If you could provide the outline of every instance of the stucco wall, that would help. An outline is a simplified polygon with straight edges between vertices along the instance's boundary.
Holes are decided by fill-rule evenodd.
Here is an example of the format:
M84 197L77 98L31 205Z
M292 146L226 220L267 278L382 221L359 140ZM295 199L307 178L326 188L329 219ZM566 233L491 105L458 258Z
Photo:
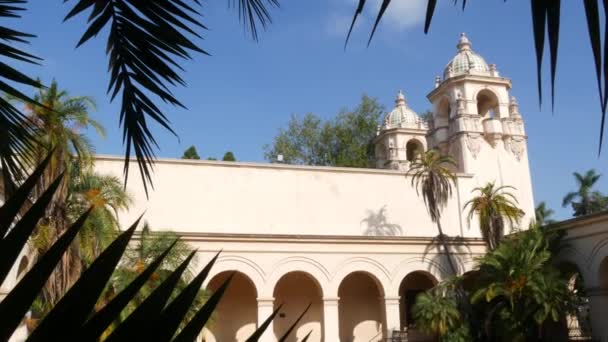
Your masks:
M430 221L423 202L410 183L411 179L401 172L385 170L290 166L286 165L172 160L160 160L155 164L154 187L147 200L135 163L131 163L131 174L129 178L128 189L135 199L135 203L128 212L120 213L120 222L124 227L134 221L141 213L146 212L145 219L151 224L152 229L173 230L184 232L202 232L256 234L368 235L419 236L434 236L438 233L434 224ZM476 219L469 225L461 208L471 195L471 189L483 181L470 175L459 175L457 187L443 214L443 225L446 233L453 236L479 237ZM107 174L122 175L123 159L99 156L96 162L96 171ZM521 226L528 226L525 219Z

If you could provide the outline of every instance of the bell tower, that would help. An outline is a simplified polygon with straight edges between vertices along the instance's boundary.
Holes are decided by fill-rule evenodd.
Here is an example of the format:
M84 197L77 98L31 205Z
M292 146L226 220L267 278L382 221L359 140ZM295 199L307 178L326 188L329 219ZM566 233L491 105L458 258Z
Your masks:
M407 104L404 94L399 90L395 103L394 109L386 115L383 124L379 127L377 136L374 141L377 168L400 170L407 171L412 160L414 160L417 154L426 151L427 147L426 133L428 128L427 123L418 116Z
M497 186L504 185L515 187L519 193L516 197L520 200L520 205L529 215L533 210L532 191L527 150L527 138L524 128L524 123L515 98L509 94L512 86L511 80L501 76L494 64L487 64L483 57L473 51L471 41L462 33L457 45L457 53L444 69L443 77L437 76L435 80L435 88L427 96L433 106L433 119L430 124L428 135L429 148L436 148L443 152L452 156L458 163L458 171L472 176L477 186L482 186L489 182L495 182Z

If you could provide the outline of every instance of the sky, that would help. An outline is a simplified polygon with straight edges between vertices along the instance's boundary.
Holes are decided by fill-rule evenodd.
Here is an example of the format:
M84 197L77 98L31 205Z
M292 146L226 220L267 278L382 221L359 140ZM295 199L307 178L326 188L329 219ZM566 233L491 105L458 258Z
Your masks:
M380 1L372 0L356 26L348 46L344 49L346 33L356 6L356 0L296 1L281 1L281 7L271 11L273 22L256 42L245 32L231 1L206 1L202 5L202 22L210 29L199 31L205 39L196 41L212 56L194 55L193 59L182 64L186 70L182 75L188 86L174 89L174 93L187 106L187 110L163 106L178 137L154 125L152 130L160 145L157 157L178 158L188 146L195 145L201 157L221 158L225 151L233 151L238 161L264 161L263 148L287 122L292 114L314 113L329 119L342 109L355 107L363 93L376 97L390 110L399 88L405 92L410 107L420 113L430 108L426 95L433 89L434 79L456 53L456 45L460 32L466 32L475 50L490 63L496 63L501 75L512 79L513 87L511 94L517 97L526 127L535 202L544 201L556 211L556 218L569 218L572 209L560 207L564 194L576 189L572 173L593 168L606 175L599 184L598 190L605 190L608 183L608 149L598 156L600 113L591 51L581 1L563 1L555 106L553 112L548 99L540 107L536 86L536 67L529 5L524 1L470 1L464 13L449 1L440 1L428 36L422 32L427 0L393 0L369 48L367 42ZM104 124L108 132L106 139L101 139L92 132L88 133L98 153L119 155L124 152L118 121L118 103L110 103L106 91L108 80L105 46L106 32L78 49L74 47L84 30L84 17L63 23L63 18L74 2L38 1L28 3L29 10L21 20L9 24L36 35L27 50L44 58L43 66L19 65L21 69L48 82L53 78L73 96L86 95L96 98L97 107L92 116ZM546 100L550 95L548 58L544 66L543 88Z

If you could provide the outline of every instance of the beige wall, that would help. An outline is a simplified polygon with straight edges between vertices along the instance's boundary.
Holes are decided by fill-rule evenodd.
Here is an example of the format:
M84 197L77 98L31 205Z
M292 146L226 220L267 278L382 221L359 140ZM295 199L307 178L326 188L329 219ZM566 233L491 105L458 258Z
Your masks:
M147 199L142 187L135 163L131 163L132 174L129 179L128 189L135 199L135 203L128 212L120 212L120 220L123 226L130 224L143 212L153 229L174 230L182 232L199 232L259 234L364 235L435 236L438 232L429 218L424 203L410 183L411 179L402 172L385 170L345 168L307 167L267 164L172 160L160 160L155 164L154 187ZM456 189L443 214L443 225L446 233L453 236L480 237L476 219L469 225L462 210L474 187L482 184L486 180L470 175L459 175ZM99 156L96 162L97 171L118 176L122 175L123 163L121 158ZM528 215L520 226L526 227L533 208L524 207ZM525 188L517 198L532 197Z
M381 286L371 275L364 272L355 272L346 277L341 283L338 294L339 298L340 329L340 341L345 342L361 342L382 341L384 331L386 325L384 317L384 306L383 301L384 295L381 291Z
M282 337L285 333L302 313L309 304L311 304L310 308L285 341L288 342L294 342L301 341L311 331L309 341L323 341L323 331L322 327L323 319L323 307L321 290L317 282L311 275L304 272L295 271L284 275L275 286L274 295L274 304L275 310L281 303L282 305L279 315L274 322L274 333L277 338Z
M243 274L237 272L233 278L230 285L226 291L216 310L211 323L207 327L203 334L205 342L243 342L256 330L257 324L257 295L256 290L252 282ZM227 278L230 272L225 272L214 276L207 286L207 290L212 294Z
M400 305L401 286L408 275L421 273L441 281L449 272L434 246L431 238L386 237L374 237L259 235L192 233L183 235L183 240L200 250L198 267L203 267L219 249L223 249L209 276L209 280L230 270L236 270L246 275L257 291L258 327L279 303L285 303L285 318L277 318L262 342L274 342L312 299L313 307L295 333L300 338L313 329L313 341L350 341L355 333L356 339L386 336L385 330L399 329L402 316ZM486 251L483 242L478 239L466 239L459 242L461 248L453 248L456 263L462 273L473 268L475 257ZM248 300L248 311L254 310L257 304Z
M561 222L553 226L554 229L565 232L565 242L569 246L561 251L560 257L564 263L569 263L575 265L582 276L589 301L589 313L592 332L593 337L601 341L608 341L608 326L605 321L608 316L608 263L608 212L604 212Z

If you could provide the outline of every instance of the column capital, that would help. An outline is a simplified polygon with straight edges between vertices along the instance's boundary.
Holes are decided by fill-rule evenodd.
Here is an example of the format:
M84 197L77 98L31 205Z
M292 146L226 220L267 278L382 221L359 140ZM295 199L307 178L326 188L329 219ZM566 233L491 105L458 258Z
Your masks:
M268 306L272 307L274 304L274 297L259 297L257 298L258 306Z
M384 298L385 304L392 305L399 305L401 300L400 296L385 296Z
M324 297L323 299L324 305L338 305L339 301L339 297Z

